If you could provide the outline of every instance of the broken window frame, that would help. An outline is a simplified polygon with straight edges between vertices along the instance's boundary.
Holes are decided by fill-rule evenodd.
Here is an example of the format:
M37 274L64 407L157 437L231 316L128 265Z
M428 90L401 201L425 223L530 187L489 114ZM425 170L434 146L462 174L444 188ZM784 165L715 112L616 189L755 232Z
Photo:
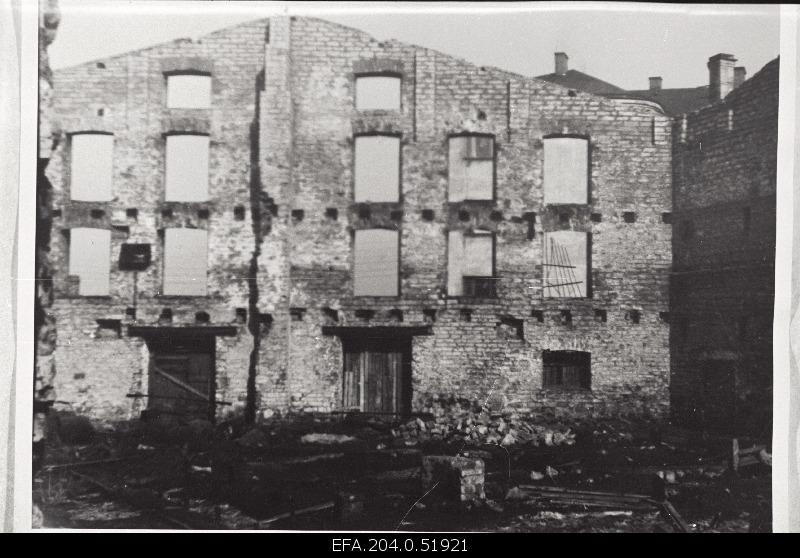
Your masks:
M448 232L447 291L447 296L451 298L497 298L497 283L499 279L496 270L496 246L497 238L494 232L483 229L472 229L468 230L452 230ZM466 256L468 239L473 238L487 238L491 238L491 275L468 275L463 272L467 262ZM455 236L460 236L461 248L455 249L451 245ZM460 289L452 287L460 284ZM460 280L455 279L456 274Z
M358 229L353 232L352 250L353 254L352 281L353 281L353 297L382 297L397 298L401 296L401 235L399 230L391 228L385 228L376 227L372 228ZM359 292L357 276L359 272L359 262L357 258L359 252L358 247L358 239L360 234L367 232L382 231L387 231L396 234L396 267L397 271L396 276L395 290L393 294L378 294Z
M79 279L77 296L82 297L106 297L110 296L110 282L112 245L111 230L94 227L74 227L69 230L67 257L67 267L69 276L77 276ZM105 265L97 268L104 268L104 288L99 292L91 292L87 293L82 291L83 287L86 283L81 280L83 274L79 273L75 268L76 264L74 254L76 247L76 231L91 231L95 234L100 233L104 233L104 242L108 246L105 255L103 256ZM80 250L80 253L88 256L90 249L88 246Z
M352 164L353 198L355 203L400 203L403 201L402 182L402 136L400 133L387 132L366 132L353 135L353 155ZM365 183L361 189L359 188L358 165L358 145L360 139L375 137L381 137L392 138L396 140L397 152L396 197L393 199L373 199L362 197L369 190L371 195L375 192Z
M549 134L542 137L542 190L543 200L545 205L586 205L590 203L591 197L591 171L592 167L591 154L591 141L589 135L577 134ZM554 191L560 193L560 190L553 186L548 187L548 175L547 170L548 166L547 147L549 140L570 140L581 141L580 145L584 146L586 151L585 164L585 176L581 178L581 187L575 189L581 192L581 200L565 200L558 196L552 196ZM550 197L555 199L548 199L548 188L551 192Z
M165 202L196 203L207 202L210 198L210 169L211 143L209 133L193 132L170 132L164 135L164 191L163 196ZM169 144L171 139L190 136L191 137L201 137L206 138L205 143L205 171L203 183L203 196L190 197L170 197L170 189L171 179L175 174L170 172L170 151ZM193 168L195 165L185 165L180 168Z
M542 389L555 391L592 392L592 377L591 352L574 350L543 350L542 355ZM576 373L568 379L564 369L569 367L574 368ZM576 362L579 360L585 360L585 362ZM551 363L546 361L552 359Z
M497 149L496 136L489 133L461 132L448 135L447 142L448 178L447 191L447 202L480 201L495 201L496 195ZM463 195L454 193L453 188L454 165L452 159L452 143L455 140L460 142L466 140L464 150L467 152L460 157L465 163L467 169L472 162L491 162L491 183L490 188L491 192L489 196L471 196L468 179L464 178ZM469 156L470 140L476 142L481 139L489 139L491 146L491 156Z
M387 71L380 71L376 72L362 72L354 75L353 96L354 94L354 106L357 111L401 111L403 104L402 96L403 88L403 75L397 72ZM397 84L397 102L396 106L387 107L387 106L360 106L359 84L359 80L368 80L372 78L379 78L396 80ZM362 84L366 83L362 81Z
M162 250L161 275L161 289L160 296L173 297L204 297L208 296L209 248L209 231L204 229L185 227L169 227L163 229ZM175 283L167 276L168 268L168 247L170 231L199 231L204 233L205 243L205 271L203 281L199 283L202 287L202 293L199 288L197 292L172 292L172 288L168 290L168 286Z
M113 200L113 174L115 139L113 133L104 131L88 130L84 131L74 132L69 134L69 171L70 201L107 202ZM76 165L76 146L75 139L78 137L84 138L89 137L109 137L111 142L110 151L108 155L109 159L103 170L105 176L107 170L107 184L103 185L103 195L89 197L85 196L76 197L76 190L75 186L77 182L75 169L82 165ZM87 174L89 175L89 181L92 185L96 185L95 179L98 173L96 169L90 169ZM90 149L84 156L92 158L98 155L96 149Z
M208 110L212 108L213 100L213 91L212 74L208 72L196 70L178 70L164 73L165 85L165 105L167 109L184 110ZM182 77L207 78L208 94L208 103L196 104L197 103L187 104L172 104L171 101L175 95L170 93L176 89L170 89L170 82L171 78L180 78ZM205 91L200 98L205 99ZM189 95L188 98L195 98L195 95ZM173 85L179 81L172 81Z
M542 255L542 299L592 299L592 275L591 271L592 249L592 233L581 231L563 230L565 231L547 231L541 235L543 240ZM574 280L571 276L579 266L572 264L565 248L557 254L555 263L549 263L548 252L548 245L553 235L562 235L566 234L581 235L584 240L586 258L584 263L585 275L583 281ZM556 283L550 284L546 281L552 276L547 270L552 267L556 278ZM558 294L551 294L554 288L558 289ZM583 295L580 286L583 282ZM562 258L567 257L566 263Z

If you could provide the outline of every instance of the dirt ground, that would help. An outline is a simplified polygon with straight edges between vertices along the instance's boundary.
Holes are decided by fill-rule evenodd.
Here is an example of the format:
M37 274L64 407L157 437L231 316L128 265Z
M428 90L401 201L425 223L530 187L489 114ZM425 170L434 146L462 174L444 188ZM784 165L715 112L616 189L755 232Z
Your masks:
M771 530L771 478L769 466L760 462L735 472L730 469L731 438L717 438L656 423L608 422L577 427L574 443L555 445L482 445L455 440L420 440L398 437L397 422L368 416L325 415L270 420L249 429L234 421L214 426L207 422L135 421L97 432L79 417L65 417L53 427L44 467L34 476L33 499L42 512L41 527L93 529L267 529L542 532L675 532L675 523L655 506L632 506L616 503L566 503L540 497L535 488L649 495L660 494L656 500L667 498L692 532L762 532ZM448 504L435 489L426 494L421 478L422 455L462 455L484 459L486 501L465 505Z

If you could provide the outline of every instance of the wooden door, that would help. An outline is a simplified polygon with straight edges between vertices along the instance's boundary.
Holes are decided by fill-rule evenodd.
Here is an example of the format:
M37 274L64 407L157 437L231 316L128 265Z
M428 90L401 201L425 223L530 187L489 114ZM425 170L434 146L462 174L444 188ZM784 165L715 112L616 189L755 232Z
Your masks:
M355 409L366 412L387 413L407 413L410 399L408 392L410 388L410 341L401 341L394 339L372 339L370 340L345 341L343 401L345 409Z
M149 369L148 409L153 409L166 414L174 415L187 419L200 418L213 421L215 392L214 355L207 342L201 343L159 343L151 347Z

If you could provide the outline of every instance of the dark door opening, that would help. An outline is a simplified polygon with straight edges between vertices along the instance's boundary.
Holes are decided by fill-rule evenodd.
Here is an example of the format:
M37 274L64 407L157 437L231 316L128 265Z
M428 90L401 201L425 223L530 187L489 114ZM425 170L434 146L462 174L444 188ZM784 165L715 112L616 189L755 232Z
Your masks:
M547 389L591 390L591 353L579 351L557 351L545 350L542 355L543 367L543 387Z
M343 395L343 405L345 409L366 412L404 415L410 413L411 403L411 338L392 339L380 338L361 339L343 338L344 356Z
M148 410L163 414L174 415L188 420L197 419L214 420L215 410L215 345L213 336L191 337L170 337L148 340L150 352L148 386Z

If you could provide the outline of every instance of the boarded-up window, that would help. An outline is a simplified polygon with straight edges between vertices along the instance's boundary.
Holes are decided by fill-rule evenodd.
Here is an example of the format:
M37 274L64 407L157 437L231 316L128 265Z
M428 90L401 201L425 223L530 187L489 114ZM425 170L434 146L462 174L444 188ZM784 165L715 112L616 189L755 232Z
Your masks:
M543 291L544 298L578 298L587 297L590 290L589 286L588 233L575 231L558 231L544 233Z
M454 136L449 139L449 153L448 164L449 174L448 201L479 200L492 200L494 188L494 138L487 136Z
M380 229L367 229L355 231L354 284L354 296L397 296L399 292L399 231Z
M543 388L577 389L591 389L591 353L579 351L551 351L545 350L543 354Z
M207 287L207 231L198 229L180 228L169 228L165 230L163 278L163 295L205 296Z
M207 75L183 74L176 74L167 77L167 108L178 108L201 109L210 108L211 104L211 77Z
M208 171L209 137L204 135L169 135L166 139L166 173L165 200L187 202L206 201L208 197Z
M554 137L544 139L544 200L546 204L588 204L588 140L583 138L567 137Z
M70 232L69 263L69 274L79 278L78 294L82 296L104 296L109 294L110 254L111 231L104 229L82 228L73 228Z
M476 231L472 234L465 234L461 231L450 231L448 238L448 296L483 296L490 297L494 296L494 242L492 233Z
M400 138L396 136L376 135L355 137L355 161L354 180L355 202L399 202Z
M399 76L361 76L356 78L356 110L399 110L401 103L401 80Z
M110 134L90 133L72 134L71 141L70 192L72 200L81 201L110 201L112 196L112 183L113 149L114 137Z

